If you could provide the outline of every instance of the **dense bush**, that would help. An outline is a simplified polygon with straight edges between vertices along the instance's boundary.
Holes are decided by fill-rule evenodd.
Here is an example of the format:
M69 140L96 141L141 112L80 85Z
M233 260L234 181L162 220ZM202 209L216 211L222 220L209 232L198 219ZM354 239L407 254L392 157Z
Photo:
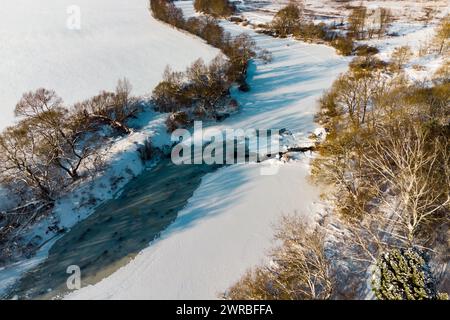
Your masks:
M300 23L302 16L302 10L296 3L292 2L277 12L272 22L271 27L274 32L277 36L285 37L288 35L293 34L298 31L300 27Z
M303 7L301 3L291 2L286 6L278 11L268 29L261 32L272 35L272 36L285 37L291 35L302 41L326 42L335 47L340 54L348 56L352 54L354 44L352 38L347 36L339 36L328 26L324 23L315 24L313 21L308 21L303 14Z
M156 110L163 112L182 112L171 117L167 123L170 130L178 126L178 118L182 115L187 117L187 121L180 121L187 124L194 117L210 117L217 118L216 105L220 105L221 100L228 96L231 85L236 82L243 91L249 89L246 79L248 61L256 56L256 50L255 43L250 36L243 34L234 37L225 32L215 19L209 16L197 17L192 17L186 20L171 18L178 16L177 10L171 1L151 0L151 7L155 17L167 22L174 21L184 21L176 26L202 38L209 44L220 49L225 54L227 59L220 56L207 65L201 60L196 61L184 72L176 72L166 69L162 80L154 89L152 97ZM197 8L205 6L215 10L222 7L216 3L196 1ZM264 56L267 60L270 56L265 52Z
M299 27L293 34L295 37L304 41L316 41L320 40L329 41L333 37L328 33L326 25L322 23L316 25L312 22L303 22Z
M446 59L448 60L444 61L442 66L437 70L433 76L433 81L438 84L442 84L446 83L449 84L450 80L450 59Z
M236 81L241 84L244 84L247 72L248 62L251 59L256 57L256 45L254 40L247 34L241 34L232 39L225 42L223 47L223 51L227 56L230 62L230 67L228 71L228 75L232 81Z
M179 28L184 28L185 21L183 15L182 9L176 7L171 0L150 0L150 8L153 16L159 20L163 21L172 25Z
M352 39L348 37L339 37L337 38L331 42L331 45L341 54L345 56L349 56L352 55L353 51L354 44Z
M215 17L227 17L233 14L236 9L234 5L227 0L194 0L194 7L196 11L204 13L209 14Z
M292 35L299 39L306 41L328 41L333 37L324 23L314 24L314 21L309 21L304 17L303 10L303 4L295 2L291 2L286 6L278 11L269 27L270 29L270 33L275 36L284 37Z

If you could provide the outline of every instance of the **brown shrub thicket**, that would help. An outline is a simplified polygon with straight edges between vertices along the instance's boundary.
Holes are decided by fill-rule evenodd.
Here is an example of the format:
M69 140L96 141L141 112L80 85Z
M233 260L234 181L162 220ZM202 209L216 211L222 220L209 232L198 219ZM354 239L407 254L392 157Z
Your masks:
M284 37L293 34L299 30L303 14L303 5L292 1L289 4L277 12L272 22L271 27L274 32L276 36Z
M167 68L161 81L154 90L152 97L156 110L163 112L184 113L189 119L188 124L196 116L216 117L216 107L220 107L219 102L229 95L229 89L234 82L238 83L241 90L249 89L246 80L247 68L249 60L257 56L255 43L249 35L243 34L234 37L225 32L215 19L209 16L193 17L183 21L179 27L206 40L206 42L220 49L226 57L218 56L208 66L201 60L196 61L184 72L174 72ZM155 17L169 23L171 19L167 17L178 10L171 1L151 0L151 8ZM266 61L271 56L265 51L260 57ZM174 121L169 121L169 131L174 128ZM212 3L206 4L200 1L196 5L212 6Z
M349 56L352 55L354 47L354 43L352 39L350 37L346 37L340 36L333 40L332 40L330 44L336 49L338 53L345 56Z

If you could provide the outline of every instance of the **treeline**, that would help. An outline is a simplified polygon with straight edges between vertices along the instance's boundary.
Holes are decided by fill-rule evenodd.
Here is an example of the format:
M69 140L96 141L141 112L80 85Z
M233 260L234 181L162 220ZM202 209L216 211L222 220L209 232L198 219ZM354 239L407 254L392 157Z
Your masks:
M231 3L227 0L194 0L194 8L196 11L211 15L214 17L227 17L235 13L236 9L235 5Z
M319 227L312 229L298 216L288 216L283 217L275 235L275 240L279 245L269 253L271 264L262 266L249 271L234 285L223 294L223 298L231 300L309 300L328 299L332 297L334 284L330 261L327 257L325 249L325 239L326 235L323 229Z
M169 117L168 124L169 131L182 126L188 126L195 118L210 117L217 118L217 108L222 108L224 103L231 104L235 108L236 102L229 99L229 89L233 83L237 83L241 91L248 91L249 87L246 80L248 61L257 56L255 42L246 33L233 37L222 28L214 18L208 16L184 18L181 9L177 8L172 1L164 0L151 0L150 5L154 17L197 36L203 39L209 44L221 50L226 57L219 56L208 65L199 59L184 72L176 72L166 69L162 80L153 92L153 101L157 110L174 113Z
M125 79L119 81L115 92L104 92L83 102L68 107L54 91L42 89L24 94L14 110L18 120L17 124L6 129L0 134L0 184L8 189L19 198L20 206L0 214L0 240L4 240L7 234L23 223L30 223L53 206L57 198L67 191L67 187L85 175L93 174L100 162L98 151L101 146L102 137L106 135L127 134L131 132L127 125L127 120L135 116L141 108L140 101L131 95L131 84Z
M256 49L254 41L248 35L242 34L234 38L219 25L216 19L207 16L197 17L191 17L186 20L183 16L182 10L176 7L172 1L168 0L150 0L150 5L154 17L197 36L203 39L209 44L221 50L227 57L230 63L230 69L229 74L232 81L237 81L244 85L248 61L256 56Z

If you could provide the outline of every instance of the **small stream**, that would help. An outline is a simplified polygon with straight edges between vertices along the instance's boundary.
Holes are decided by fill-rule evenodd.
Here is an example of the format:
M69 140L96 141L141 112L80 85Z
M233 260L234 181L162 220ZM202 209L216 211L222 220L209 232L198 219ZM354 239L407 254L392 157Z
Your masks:
M80 266L82 286L96 283L127 263L152 241L176 219L178 213L186 204L200 184L203 176L208 173L216 170L219 166L201 165L175 165L168 159L163 159L154 167L145 171L126 185L118 198L109 201L98 207L95 212L86 219L77 224L53 245L46 260L36 267L25 274L9 293L10 298L16 296L20 299L48 299L63 296L67 291L66 281L70 275L66 273L68 266L75 265Z

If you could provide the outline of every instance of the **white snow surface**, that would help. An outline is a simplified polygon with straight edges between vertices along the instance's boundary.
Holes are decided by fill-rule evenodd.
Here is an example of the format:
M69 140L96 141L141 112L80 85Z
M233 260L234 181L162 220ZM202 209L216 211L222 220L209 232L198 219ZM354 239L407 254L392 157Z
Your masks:
M175 70L181 70L199 57L209 60L217 55L218 51L190 35L176 30L156 21L151 15L148 9L148 0L38 0L1 0L0 9L0 130L13 123L13 110L23 93L43 87L54 90L69 104L88 98L102 90L110 90L114 89L118 79L126 76L131 82L137 95L148 94L160 80L165 66L169 63ZM75 4L80 10L81 30L69 30L67 23L73 15L66 10Z
M309 157L305 155L298 160L286 163L276 160L270 160L261 164L236 165L223 168L204 177L201 184L171 227L164 231L160 237L128 264L100 282L69 294L65 299L215 299L231 285L241 277L245 270L264 261L268 250L272 247L273 228L283 214L301 214L307 222L314 220L321 209L319 197L320 190L308 183L309 169ZM337 75L346 70L348 60L338 56L333 49L322 45L305 44L291 39L276 39L256 33L250 30L224 21L223 26L234 34L245 31L252 35L260 48L266 48L273 53L273 61L266 65L257 60L249 69L249 80L252 90L248 93L233 92L233 96L240 102L241 111L219 124L209 126L209 128L260 129L289 129L298 140L304 140L317 129L313 119L317 106L316 102L322 92L330 86ZM273 165L279 171L273 175L261 175L261 166ZM189 6L190 2L182 2L181 6Z

